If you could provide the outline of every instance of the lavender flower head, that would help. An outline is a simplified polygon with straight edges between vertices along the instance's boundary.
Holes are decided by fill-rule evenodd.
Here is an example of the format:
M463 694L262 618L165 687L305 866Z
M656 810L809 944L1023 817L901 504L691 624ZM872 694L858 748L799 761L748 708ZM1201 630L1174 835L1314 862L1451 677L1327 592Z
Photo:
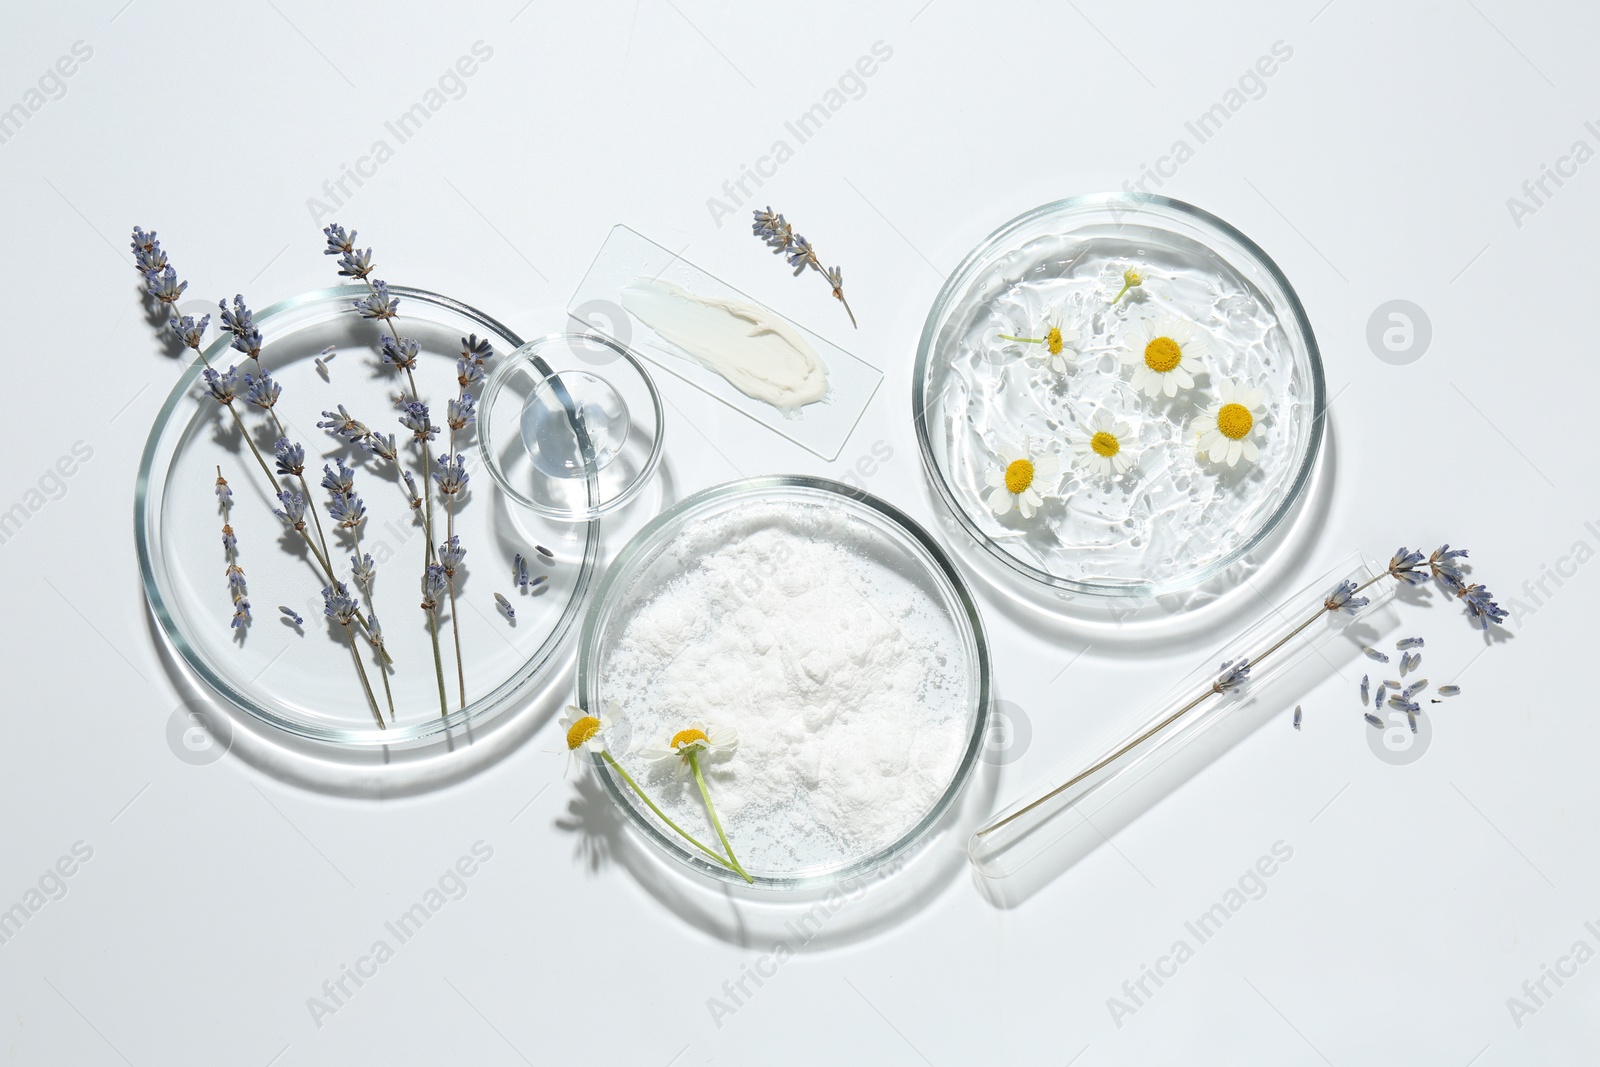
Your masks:
M359 441L360 447L365 451L381 459L395 461L398 454L395 434L386 435L375 433L370 433Z
M323 229L326 239L325 255L340 255L353 251L356 235L355 231L347 231L340 225L336 223L328 226Z
M168 265L158 271L153 270L146 273L146 294L160 303L170 306L180 299L188 283L178 281L174 268Z
M336 411L322 411L323 419L316 424L318 428L324 429L338 437L355 442L359 442L366 438L371 432L365 424L353 418L341 403Z
M237 540L231 524L225 523L222 529L222 541L225 553L225 559L232 560L235 556L237 549Z
M464 463L464 455L460 453L453 454L445 453L438 456L436 460L439 468L433 475L441 492L448 497L453 497L464 489L469 479Z
M258 377L247 372L244 377L246 388L245 398L247 402L264 410L269 410L273 408L281 394L282 388L268 373L264 372Z
M421 605L424 610L432 612L437 609L439 602L447 587L447 576L441 564L433 563L426 566L422 581L423 600Z
M132 232L131 248L136 260L136 268L142 273L146 275L164 270L168 265L168 259L161 247L154 231L146 232L136 225Z
M372 261L372 252L370 248L362 250L352 248L339 253L339 269L338 273L342 276L363 280L371 273L374 268ZM355 235L351 234L352 240Z
M1402 546L1393 556L1387 568L1391 575L1408 586L1416 586L1425 582L1429 575L1419 568L1424 561L1424 555L1419 551L1410 550Z
M331 587L323 587L322 592L324 600L326 617L344 626L349 626L359 610L359 602L341 582Z
M251 607L248 599L240 598L234 602L235 610L232 619L231 626L236 629L248 628L252 620Z
M238 386L236 367L230 366L226 371L220 373L208 366L201 374L211 396L221 404L231 404L235 398Z
M352 578L358 586L365 590L370 598L372 584L375 577L375 565L371 554L352 554L351 559Z
M174 315L167 320L169 328L183 346L194 349L198 352L209 323L210 315L203 315L198 320L188 315Z
M220 507L224 512L233 505L233 494L228 482L221 474L220 469L215 484L215 491Z
M1330 611L1337 611L1342 610L1352 614L1369 603L1369 598L1365 597L1355 596L1357 586L1355 581L1345 580L1332 590L1324 601L1325 608Z
M335 458L337 470L325 464L323 477L320 483L322 487L334 493L349 493L353 491L354 470L346 465L341 458Z
M410 338L397 338L386 335L380 341L382 361L403 370L412 370L415 366L420 349L419 342ZM385 283L379 282L380 287Z
M1486 630L1491 622L1499 624L1510 614L1493 600L1491 592L1481 584L1473 584L1464 588L1459 594L1467 610L1469 620L1476 623L1480 629Z
M1221 673L1213 684L1213 690L1218 693L1224 693L1238 688L1244 683L1251 669L1251 664L1247 657L1236 661L1232 660L1225 661L1220 667Z
M277 473L284 475L297 476L303 473L305 453L303 447L290 441L285 437L279 437L274 445L274 450Z
M275 509L274 513L289 527L299 530L304 530L305 526L304 516L306 503L302 495L286 490L278 493L277 498L283 506L279 509Z
M447 402L447 424L452 431L459 432L476 420L476 400L473 394L463 392L458 400L453 398Z
M416 440L420 442L433 440L438 435L438 427L431 423L429 410L426 404L419 401L406 401L402 404L399 422L406 428L411 430Z
M337 492L332 495L328 508L329 514L339 528L346 529L353 529L361 524L366 515L365 507L358 494L351 492Z
M462 348L461 359L479 368L483 367L487 360L493 357L495 353L491 342L487 339L478 339L474 333L465 338L461 339Z
M460 357L457 362L457 380L459 385L463 390L472 385L484 379L485 373L482 365Z
M230 562L225 573L227 583L231 597L236 600L246 594L246 583L243 569L236 563Z
M414 509L420 508L423 502L413 477L409 470L402 470L402 477L410 497L410 506Z
M387 283L381 280L371 281L373 291L368 297L353 302L353 307L365 318L379 320L393 319L397 314L399 299L390 295Z
M245 304L241 295L236 295L231 310L225 301L219 301L220 315L223 329L234 337L232 347L252 359L259 360L263 340L261 332L253 323L253 313Z
M464 559L466 550L461 546L459 536L453 535L438 547L438 560L447 577L452 577Z

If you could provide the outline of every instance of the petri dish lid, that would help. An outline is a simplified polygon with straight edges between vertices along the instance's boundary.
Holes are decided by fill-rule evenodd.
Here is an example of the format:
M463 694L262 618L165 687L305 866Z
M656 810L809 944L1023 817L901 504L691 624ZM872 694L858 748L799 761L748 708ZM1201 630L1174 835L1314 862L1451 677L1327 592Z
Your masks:
M622 508L650 481L660 461L663 441L663 406L655 385L637 357L623 344L595 333L564 333L545 336L523 344L496 368L485 387L479 411L480 446L485 464L499 487L516 502L550 519L575 522L589 521Z

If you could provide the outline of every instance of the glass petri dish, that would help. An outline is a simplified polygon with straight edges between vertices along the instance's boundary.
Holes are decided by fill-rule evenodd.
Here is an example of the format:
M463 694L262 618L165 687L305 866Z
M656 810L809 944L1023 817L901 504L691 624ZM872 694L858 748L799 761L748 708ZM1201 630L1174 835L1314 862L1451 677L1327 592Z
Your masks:
M989 655L980 615L963 581L937 544L909 518L883 501L839 483L797 475L740 480L696 493L654 519L625 547L603 577L579 639L578 691L584 707L614 716L607 748L674 820L694 834L712 834L692 779L680 772L678 758L649 763L644 752L696 719L738 729L738 747L724 762L713 756L706 771L724 828L757 890L793 890L836 885L907 854L938 822L966 785L982 746L989 708ZM665 827L611 769L596 759L595 770L636 831L672 859L710 878L743 886L737 874L706 859ZM881 810L847 787L866 778L848 763L866 734L857 731L894 731L904 744L872 771L896 776L896 803ZM856 640L819 642L820 625L846 628ZM846 677L875 682L856 690L828 679ZM881 673L885 663L915 666Z
M1325 386L1318 346L1300 301L1282 272L1259 247L1227 223L1193 206L1151 194L1095 194L1049 203L1006 223L969 254L943 286L926 320L913 375L913 416L925 467L939 496L980 546L1012 572L1041 586L1099 597L1156 597L1197 586L1237 561L1261 542L1290 514L1306 486L1323 439ZM1118 354L1146 328L1163 335L1175 323L1188 325L1205 345L1192 386L1150 399L1137 388ZM1030 519L994 511L989 479L1021 451L1056 456L1063 474L1056 491ZM1250 433L1259 455L1231 466L1198 454L1199 430L1234 389L1261 390ZM1089 445L1102 414L1122 423L1119 445L1134 466L1121 475L1099 476L1074 448ZM1081 334L1057 366L1043 343L1053 321ZM1128 267L1142 272L1142 283L1113 304Z
M393 723L379 729L357 677L343 629L324 620L321 591L327 577L272 511L278 504L231 418L205 391L199 362L186 369L156 418L143 453L136 490L135 531L144 588L155 617L186 665L231 705L272 728L318 742L356 748L430 743L459 727L491 721L520 705L524 696L560 664L557 652L577 621L595 572L600 544L597 524L557 523L512 506L487 476L470 425L455 437L469 476L464 503L454 509L454 529L468 553L457 579L455 613L446 602L439 615L448 713L442 715L427 620L419 606L425 539L394 464L381 461L316 425L340 405L377 432L398 434L401 460L423 485L417 454L397 420L394 397L403 382L378 358L379 328L350 307L366 288L346 286L306 293L259 311L263 366L283 388L276 410L289 437L304 447L309 498L321 510L329 494L319 487L323 466L339 458L355 469L355 488L368 508L359 547L378 564L371 597L357 590L363 609L377 612L392 659ZM414 374L434 423L444 426L446 402L458 394L456 362L467 335L489 340L500 360L523 344L507 327L463 303L418 289L390 286L400 300L398 329L421 345ZM230 518L255 618L243 636L232 627L215 482L219 467L234 492ZM347 583L354 544L335 531L324 508L320 515L336 574ZM268 428L264 412L234 401L270 466L276 428ZM250 361L229 348L225 334L205 350L218 368ZM511 581L514 555L523 554L538 585L521 590ZM381 678L361 641L366 671L388 718ZM464 707L456 672L453 623L460 626ZM496 591L514 605L514 621L497 608ZM297 627L278 612L287 605L305 620ZM444 451L450 432L442 427L433 453ZM435 518L445 522L435 493Z
M625 345L594 333L550 334L522 345L490 373L478 411L484 458L492 478L510 499L542 516L567 522L586 522L617 511L633 501L654 475L663 454L664 410L658 391L644 366Z

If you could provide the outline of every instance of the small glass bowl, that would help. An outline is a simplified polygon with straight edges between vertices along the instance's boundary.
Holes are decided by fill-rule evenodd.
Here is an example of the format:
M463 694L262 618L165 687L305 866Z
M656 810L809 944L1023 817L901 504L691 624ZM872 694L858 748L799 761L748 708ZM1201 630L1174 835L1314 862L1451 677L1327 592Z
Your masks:
M829 537L936 605L937 625L954 635L950 661L959 665L966 688L958 706L966 708L959 759L946 787L918 821L893 842L863 855L842 855L795 870L763 870L745 860L756 890L812 890L838 886L911 852L938 823L968 783L985 740L990 703L990 666L986 637L978 609L959 574L937 543L908 517L880 499L837 482L801 476L770 476L736 481L695 493L655 518L629 542L608 569L586 617L580 640L577 688L584 709L603 709L618 675L614 657L629 618L671 582L682 577L700 550L719 546L715 522L759 508L791 509L810 537ZM595 759L595 771L638 833L675 861L707 877L740 886L747 884L736 873L707 861L663 827L603 762ZM647 739L636 737L614 744L618 752L640 748ZM631 762L636 776L642 767L626 755L619 755L625 766ZM618 738L626 738L631 727L619 723ZM739 830L728 828L737 843Z
M493 478L511 499L541 515L561 521L584 522L617 511L634 499L654 474L663 454L664 416L662 403L651 376L627 347L597 333L550 334L524 344L492 371L478 410L484 460Z
M1244 557L1290 515L1306 487L1323 439L1326 392L1317 341L1293 288L1269 257L1238 230L1207 212L1162 196L1098 193L1049 203L1010 221L986 238L949 277L930 310L920 342L913 378L913 418L925 467L938 494L977 544L1012 572L1044 587L1097 597L1152 598L1194 588ZM1196 327L1209 344L1193 387L1151 400L1136 391L1118 355L1140 325L1167 319ZM1264 399L1255 419L1260 460L1230 467L1197 458L1195 438L1223 386L1261 387ZM1003 465L1002 455L1025 448L1057 456L1064 476L1059 489L1031 519L993 513L987 480ZM1136 462L1132 471L1112 478L1095 474L1073 447L1087 444L1100 414L1129 424L1123 443ZM1039 338L1053 313L1081 335L1064 365L1054 366ZM1128 267L1142 271L1143 282L1113 302Z
M317 428L318 417L341 404L380 433L397 433L404 466L432 493L393 406L400 379L378 359L379 323L360 317L351 302L368 294L362 285L307 292L256 313L263 336L262 365L283 388L275 410L291 438L303 446L311 507L324 508L320 469L337 457L355 469L355 488L368 507L360 548L378 562L372 602L358 589L363 611L377 611L395 664L391 682L396 711L394 723L379 729L365 700L343 637L323 616L322 576L272 511L278 506L231 419L202 388L200 360L185 369L155 420L141 460L134 503L136 544L146 596L165 635L190 669L238 710L280 732L349 750L442 745L457 728L487 724L524 705L529 692L563 665L560 649L576 623L596 571L600 542L599 524L558 523L511 506L477 467L477 446L470 429L456 436L471 477L465 503L455 509L454 527L468 553L458 587L454 621L461 627L466 706L460 707L448 610L441 612L441 642L449 712L441 716L428 628L418 607L425 542L392 464L380 464L353 444ZM484 313L443 295L391 285L400 302L398 328L419 343L415 377L436 423L444 422L445 400L454 396L461 340L472 333L495 346L491 366L524 343L516 334ZM230 514L255 619L242 638L229 624L233 608L225 581L221 515L213 488L220 467L235 497ZM275 429L241 398L234 402L270 465ZM335 571L347 582L353 546L322 513ZM254 370L223 335L207 346L206 356L218 369ZM521 592L509 580L512 558L520 551L547 580ZM515 607L515 620L506 618L492 597L499 590ZM379 674L369 676L380 704L386 701ZM304 619L294 626L277 607L287 605ZM450 435L445 430L432 448L442 454ZM550 549L552 558L532 551L536 543ZM376 671L361 641L367 672Z

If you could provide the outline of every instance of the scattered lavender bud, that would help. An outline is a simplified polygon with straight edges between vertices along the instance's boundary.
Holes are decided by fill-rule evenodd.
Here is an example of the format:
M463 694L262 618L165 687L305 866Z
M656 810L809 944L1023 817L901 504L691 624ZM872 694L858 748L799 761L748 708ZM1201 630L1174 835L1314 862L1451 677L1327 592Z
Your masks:
M552 561L555 558L554 553L549 549L542 545L535 545L535 551L540 555Z
M1424 646L1424 640L1421 636L1405 638L1397 642L1396 648L1403 651Z
M497 603L508 619L515 619L515 610L508 601L500 592L495 592L494 596Z
M1387 687L1394 690L1398 690L1403 687L1403 683L1396 680L1385 680L1383 684Z
M287 606L279 605L279 612L296 627L302 626L304 622L303 618L296 612Z
M1293 726L1296 731L1301 730L1302 716L1302 706L1296 705L1293 718Z
M1408 709L1407 714L1410 730L1413 734L1417 734L1417 725L1416 714Z
M336 356L337 352L335 345L330 344L320 351L320 358L325 361L330 361Z
M529 589L535 589L545 584L548 580L548 576L542 574L532 579L528 584Z
M1397 710L1412 712L1420 710L1419 705L1402 697L1399 693L1388 698L1388 706Z
M1365 719L1373 728L1382 729L1384 724L1382 720L1377 716L1369 712L1365 714Z
M1364 707L1370 699L1369 676L1364 674L1361 681L1360 690L1361 702Z
M1369 646L1364 646L1362 649L1363 654L1374 661L1383 663L1387 663L1391 660L1388 655Z
M514 584L520 588L527 589L529 582L526 561L520 552L514 556L513 576Z
M1460 685L1443 685L1436 691L1440 697L1452 697L1459 694L1461 690Z
M1415 694L1420 692L1428 687L1428 679L1424 678L1416 681L1402 690L1402 696L1409 701Z
M1373 706L1376 708L1381 708L1385 698L1387 686L1380 684L1377 690Z
M1399 670L1402 677L1414 670L1420 665L1422 657L1421 653L1411 652L1405 654L1402 658Z

